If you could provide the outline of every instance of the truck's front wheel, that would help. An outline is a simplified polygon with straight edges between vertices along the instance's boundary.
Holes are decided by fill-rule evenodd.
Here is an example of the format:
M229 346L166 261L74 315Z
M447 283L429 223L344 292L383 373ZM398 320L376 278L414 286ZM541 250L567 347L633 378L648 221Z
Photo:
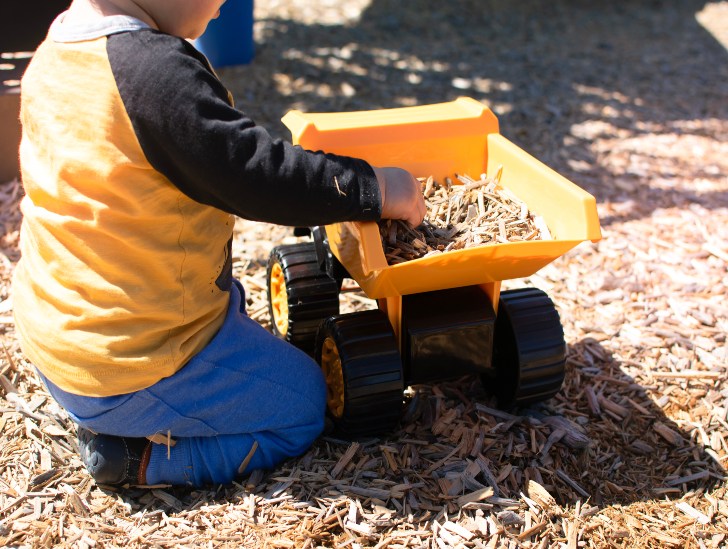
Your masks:
M339 435L354 439L383 433L394 429L399 421L403 403L404 381L402 363L394 333L385 314L377 309L330 317L322 324L317 338L316 357L326 377L328 393L327 402L328 412Z

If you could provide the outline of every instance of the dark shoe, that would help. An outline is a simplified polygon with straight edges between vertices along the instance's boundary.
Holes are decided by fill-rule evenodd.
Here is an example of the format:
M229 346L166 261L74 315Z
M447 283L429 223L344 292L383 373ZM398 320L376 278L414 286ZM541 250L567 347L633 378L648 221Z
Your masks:
M121 486L122 485L146 485L146 469L151 451L151 442L145 438L138 438L120 437L94 433L82 427L78 427L78 440L80 455L83 463L96 482L100 484Z

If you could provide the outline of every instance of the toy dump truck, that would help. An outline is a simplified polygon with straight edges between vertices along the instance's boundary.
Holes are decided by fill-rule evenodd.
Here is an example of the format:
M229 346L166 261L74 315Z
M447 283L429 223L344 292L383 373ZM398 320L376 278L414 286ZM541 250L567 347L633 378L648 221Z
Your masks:
M313 241L275 247L271 252L267 272L269 306L274 333L313 355L323 369L328 387L328 412L340 434L355 438L392 430L400 418L407 386L437 382L469 374L479 374L486 390L496 396L500 406L521 405L548 399L558 392L563 381L566 349L562 326L555 306L546 294L535 287L501 291L501 281L529 276L581 242L601 239L595 199L499 134L497 119L488 107L473 99L461 98L449 103L359 112L307 114L292 110L282 119L292 133L293 142L306 148L359 157L377 166L399 166L419 177L454 178L456 174L500 173L500 184L545 220L550 239L490 244L457 250L392 265L386 260L377 222L351 222L299 229L297 234L310 234ZM343 278L352 278L379 308L339 315L339 294Z

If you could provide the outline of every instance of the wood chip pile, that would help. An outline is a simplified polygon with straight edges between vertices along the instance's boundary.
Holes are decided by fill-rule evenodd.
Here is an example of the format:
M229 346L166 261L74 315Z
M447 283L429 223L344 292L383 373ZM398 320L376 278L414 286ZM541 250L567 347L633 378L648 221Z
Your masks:
M271 471L257 471L233 485L195 490L166 487L112 491L96 486L80 465L72 422L50 397L19 348L13 323L10 278L17 258L19 183L0 184L0 547L110 547L403 548L545 548L720 549L728 546L728 304L728 58L727 2L582 2L526 0L517 4L497 0L438 2L256 0L257 58L253 65L220 71L241 106L280 137L286 136L278 121L287 110L328 111L433 103L467 94L492 104L505 136L596 196L604 237L599 243L584 243L526 280L504 281L504 288L534 285L546 291L558 306L568 345L567 372L563 390L548 403L524 409L497 410L477 380L468 377L409 389L401 428L385 437L354 442L321 437L307 453ZM289 229L239 220L235 230L234 270L246 287L249 314L268 327L264 267L271 246L294 241ZM375 306L348 281L342 294L342 312Z
M424 221L418 228L412 228L402 221L388 220L380 222L380 233L388 264L392 265L419 258L492 243L502 243L550 238L549 230L541 217L533 215L526 204L500 185L501 168L494 178L483 174L477 179L464 175L457 175L457 185L447 177L443 183L436 182L431 176L421 181L427 209Z

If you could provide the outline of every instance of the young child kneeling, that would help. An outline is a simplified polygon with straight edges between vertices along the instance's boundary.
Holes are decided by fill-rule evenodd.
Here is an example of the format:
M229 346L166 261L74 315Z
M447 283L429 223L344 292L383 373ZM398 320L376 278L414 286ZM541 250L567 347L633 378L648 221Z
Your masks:
M81 458L97 482L115 485L164 483L195 486L229 482L251 469L268 468L305 451L323 430L326 388L320 369L308 355L270 334L246 315L244 289L232 276L231 251L234 216L292 226L306 226L357 220L402 219L417 226L426 212L416 179L398 168L374 168L362 160L305 150L275 139L232 105L232 99L205 59L185 38L198 38L225 0L76 0L54 23L23 77L21 165L26 195L22 203L21 259L15 272L13 295L17 329L25 355L34 363L51 393L78 425ZM152 444L147 436L171 434L174 446Z

